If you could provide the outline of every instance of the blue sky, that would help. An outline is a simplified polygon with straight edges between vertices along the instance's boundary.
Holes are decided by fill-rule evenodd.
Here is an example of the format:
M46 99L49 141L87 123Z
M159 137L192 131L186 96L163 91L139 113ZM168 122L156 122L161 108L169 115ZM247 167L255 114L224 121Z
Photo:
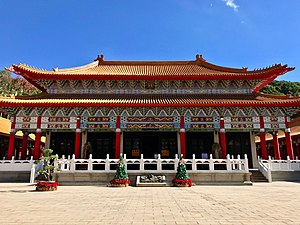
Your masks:
M280 77L279 80L300 81L300 0L151 0L83 0L0 0L1 17L0 22L0 69L14 64L25 63L40 68L51 69L55 67L61 68L79 66L90 62L96 58L97 54L104 54L106 60L194 60L197 53L202 55L209 62L219 65L238 68L245 67L251 69L265 67L277 63L287 64L292 67L296 67L296 70Z

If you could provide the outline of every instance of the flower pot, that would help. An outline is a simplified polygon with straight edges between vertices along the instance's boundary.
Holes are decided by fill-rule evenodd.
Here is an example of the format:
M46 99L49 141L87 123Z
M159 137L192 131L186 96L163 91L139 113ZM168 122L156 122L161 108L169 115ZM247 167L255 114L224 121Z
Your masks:
M190 187L189 183L174 183L172 184L176 187Z
M181 180L181 179L174 178L172 181L173 185L177 187L191 187L192 185L192 180L190 179Z
M126 187L130 185L127 183L125 183L115 184L114 183L110 185L113 187Z
M114 179L110 181L111 186L114 187L125 187L129 186L130 182L130 180L128 179L118 179L114 178Z
M36 185L36 191L53 191L57 190L58 182L50 181L39 181Z

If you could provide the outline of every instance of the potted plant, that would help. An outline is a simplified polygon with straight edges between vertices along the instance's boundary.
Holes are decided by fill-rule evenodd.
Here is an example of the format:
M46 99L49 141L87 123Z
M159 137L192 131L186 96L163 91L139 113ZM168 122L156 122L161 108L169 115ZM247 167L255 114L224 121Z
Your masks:
M125 166L124 162L124 158L121 156L118 162L118 163L115 176L114 179L110 181L110 183L112 187L126 187L130 184L130 180L129 180L127 172Z
M39 191L52 191L57 190L58 182L54 181L53 178L53 174L54 170L60 170L54 166L54 162L56 158L57 160L57 155L52 155L53 151L52 149L45 149L44 151L43 149L43 154L40 158L36 163L41 163L42 167L42 168L37 171L37 172L39 179L36 185L36 190Z
M191 187L192 185L192 180L190 179L186 170L186 166L182 157L181 157L178 163L177 172L174 179L172 181L173 185L177 187Z

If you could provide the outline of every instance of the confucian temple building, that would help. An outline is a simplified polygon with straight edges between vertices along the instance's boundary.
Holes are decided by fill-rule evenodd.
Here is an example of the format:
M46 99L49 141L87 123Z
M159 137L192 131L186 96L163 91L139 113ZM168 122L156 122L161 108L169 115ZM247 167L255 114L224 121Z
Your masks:
M223 67L207 62L201 55L197 55L195 60L189 61L106 61L101 54L92 63L82 66L66 69L54 68L52 72L31 67L24 64L12 65L11 71L23 77L43 92L39 95L6 98L0 97L0 111L9 115L11 122L11 129L7 156L9 160L15 155L15 132L21 130L25 136L31 133L35 133L34 159L38 159L41 153L40 144L41 136L46 136L45 148L52 148L58 156L74 154L76 158L84 158L84 146L89 146L89 151L95 159L106 158L107 153L112 158L118 158L120 154L126 154L127 158L138 158L143 154L144 158L154 158L158 153L163 158L174 158L176 154L181 154L186 158L192 158L193 153L199 159L208 158L212 151L213 144L219 144L221 150L218 158L226 158L227 154L235 156L247 154L250 168L257 167L257 157L267 158L265 133L274 134L274 148L273 157L278 160L282 157L276 133L280 130L285 131L286 153L293 160L295 156L291 139L289 123L291 116L300 111L300 97L268 95L257 92L278 77L294 69L285 65L278 64L265 68L252 70ZM260 148L256 149L254 136L260 136ZM27 158L25 146L21 153L21 158ZM26 138L22 144L26 145Z

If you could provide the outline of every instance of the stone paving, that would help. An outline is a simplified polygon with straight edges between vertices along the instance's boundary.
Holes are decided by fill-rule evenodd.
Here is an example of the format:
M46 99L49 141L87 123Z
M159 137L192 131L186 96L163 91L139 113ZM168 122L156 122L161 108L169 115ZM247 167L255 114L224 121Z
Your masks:
M0 224L6 225L13 224L136 224L242 224L295 224L300 225L300 183L275 182L273 183L256 183L252 186L196 186L189 188L159 187L151 188L146 187L140 188L135 187L121 188L115 188L95 186L59 186L59 190L54 192L35 192L33 185L13 183L15 184L0 183Z

